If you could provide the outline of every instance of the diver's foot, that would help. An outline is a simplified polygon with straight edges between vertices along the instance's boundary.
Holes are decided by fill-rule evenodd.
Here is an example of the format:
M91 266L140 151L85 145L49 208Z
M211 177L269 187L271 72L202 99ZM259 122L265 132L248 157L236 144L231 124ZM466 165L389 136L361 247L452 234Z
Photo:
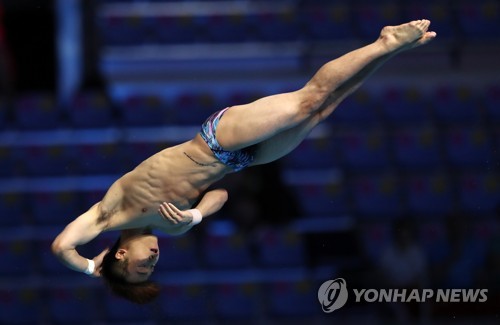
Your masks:
M382 30L378 41L382 42L383 44L389 52L400 51L409 49L426 44L434 38L436 37L436 33L427 31L430 25L430 20L422 19L424 20L417 20L397 26L385 26Z

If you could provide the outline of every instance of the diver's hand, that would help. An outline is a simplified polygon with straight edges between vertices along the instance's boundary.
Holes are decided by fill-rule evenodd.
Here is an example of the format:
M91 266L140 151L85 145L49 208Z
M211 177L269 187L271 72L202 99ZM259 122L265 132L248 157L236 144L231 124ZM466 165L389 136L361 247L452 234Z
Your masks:
M193 216L189 210L183 211L180 210L171 203L164 202L160 206L158 211L161 216L168 222L172 225L184 225L189 224L193 221Z
M93 258L94 264L95 262L95 267L94 272L89 276L95 277L99 277L101 276L102 262L105 255L109 252L109 248L105 248L100 254Z

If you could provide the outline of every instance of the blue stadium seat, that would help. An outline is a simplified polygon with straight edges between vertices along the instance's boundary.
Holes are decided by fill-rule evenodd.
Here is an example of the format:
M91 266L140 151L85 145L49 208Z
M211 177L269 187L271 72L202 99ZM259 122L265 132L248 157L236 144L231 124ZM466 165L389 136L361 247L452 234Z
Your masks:
M482 119L482 114L477 96L473 90L465 86L442 86L437 89L434 94L432 100L435 115L439 122L443 124L456 123L473 123L478 122Z
M318 217L329 217L348 214L351 210L349 194L344 182L341 180L322 183L313 182L309 183L291 184L292 188L300 203L305 216Z
M24 129L47 129L54 128L60 125L60 112L53 97L49 94L37 93L27 94L21 96L15 101L14 108L14 113L17 127Z
M313 281L303 278L305 279L287 280L281 280L275 281L265 284L265 287L267 299L267 313L273 317L284 318L291 318L310 317L318 314L322 310L317 299L318 287Z
M9 109L5 102L6 101L2 98L0 98L0 130L1 130L5 129L8 124L7 120L8 112Z
M73 145L62 145L56 144L54 145L33 145L18 147L16 150L18 157L23 163L24 171L26 175L38 177L71 175L76 172L77 165L76 161L78 157L75 149Z
M330 2L328 6L321 6L315 5L311 6L307 6L303 15L303 29L306 31L306 40L326 40L349 39L354 37L351 7L347 3L341 2L339 3L331 4Z
M471 40L486 39L497 39L500 32L500 4L494 0L463 0L458 2L457 10L458 12L458 19L461 29L467 38Z
M239 89L234 89L228 90L228 95L223 100L223 106L227 107L237 105L241 105L250 103L256 100L265 96L270 95L269 91L265 89L254 89L250 90L243 88L244 89L237 88ZM217 107L218 110L224 107Z
M488 247L493 239L494 241L498 233L497 228L498 224L495 219L487 218L486 219L478 220L474 222L474 233L473 235L476 241L481 244L481 248L484 249L484 253L487 253Z
M282 161L284 167L294 169L331 169L339 166L341 162L339 155L338 141L333 136L326 136L328 137L314 138L307 138L299 144L300 145L283 158Z
M494 128L493 131L493 147L496 148L500 148L500 129ZM497 151L494 150L493 155L494 153L494 159L498 161L500 160L500 153L497 149Z
M196 17L187 15L185 16L161 16L155 19L153 29L156 34L156 38L160 43L169 44L177 44L192 43L196 41L200 41L201 37L198 29L200 22L196 22Z
M414 215L421 215L427 217L438 216L444 216L452 212L454 207L454 195L453 186L448 178L442 173L430 173L428 174L413 174L408 176L405 182L407 194L408 210Z
M384 92L381 99L382 102L381 107L383 114L388 123L394 126L422 125L430 123L432 121L431 112L429 108L428 100L424 94L419 91L418 87L414 86L398 87L400 86L389 86Z
M391 161L388 142L383 130L378 128L369 128L365 129L347 130L339 136L343 163L346 168L360 171L361 170L370 170L386 168L390 165Z
M360 90L344 100L340 106L336 109L332 116L332 122L348 126L358 126L363 127L375 124L380 121L379 117L380 113L378 102L376 98L371 93L367 91Z
M107 127L113 124L112 108L103 94L95 92L78 93L72 100L71 105L68 111L70 121L74 127L83 128L92 128Z
M25 225L29 223L29 211L27 202L28 202L26 193L19 191L12 191L8 190L4 192L0 192L0 227L19 226Z
M256 39L256 35L252 35L248 16L240 14L221 14L219 15L215 15L200 17L196 18L195 22L198 28L205 33L206 42L223 43L230 43L248 41Z
M10 238L0 238L0 260L2 261L0 264L0 276L25 276L34 274L36 264L33 243L31 240Z
M402 193L398 179L394 174L383 172L378 172L380 173L356 176L351 182L350 188L354 199L355 209L362 217L379 218L391 218L399 216L402 212Z
M41 303L42 299L40 291L36 289L27 287L23 287L17 288L0 288L0 323L5 324L39 324L43 323L43 312Z
M382 28L387 25L396 25L401 23L402 17L401 9L398 4L393 1L379 1L375 3L370 1L361 1L355 9L357 21L356 22L361 37L364 39L374 40L378 37Z
M422 222L420 227L418 236L419 242L422 246L428 258L431 265L441 262L446 255L446 248L448 241L446 232L446 228L442 221L432 221L430 222Z
M235 322L239 320L244 322L250 319L255 319L258 317L261 310L262 302L263 298L258 284L254 283L242 282L231 283L226 283L215 285L213 291L214 313L216 317L226 320L231 320Z
M443 158L440 139L436 129L429 127L420 127L412 128L408 127L406 128L399 128L395 130L391 140L394 150L396 163L402 168L406 170L413 170L432 169L443 165Z
M252 26L256 31L260 40L267 42L273 42L296 41L301 38L301 31L296 11L288 10L289 11L278 13L268 13L258 14L255 19L257 23Z
M303 239L300 234L290 229L272 229L268 228L260 231L257 238L258 252L257 262L261 265L267 267L275 267L298 266L302 265L305 261L305 249Z
M487 131L482 127L477 126L473 127L460 127L456 126L448 129L445 134L445 147L448 160L453 166L461 168L470 168L468 167L485 168L492 165L493 151L492 142Z
M378 264L383 250L391 241L391 226L387 223L370 223L368 224L362 224L360 228L360 239L362 244L363 250L369 260L373 263Z
M121 149L123 153L120 155L123 160L124 165L123 166L124 170L128 171L134 168L143 161L152 155L170 146L171 144L152 142L132 142L123 144Z
M24 163L22 159L19 154L22 147L17 146L13 146L9 144L0 145L0 177L7 178L15 177L20 176L24 176L25 172Z
M123 145L120 143L113 143L88 143L75 145L75 149L79 158L77 169L79 173L84 175L107 174L118 174L125 170L125 166Z
M217 106L216 97L209 93L184 92L180 92L173 101L174 101L172 114L176 122L183 125L201 125L212 113L223 108Z
M500 122L500 86L496 85L493 85L488 87L484 96L484 103L486 110L487 117L494 125L498 125Z
M473 215L491 216L495 214L495 210L500 204L500 176L498 173L490 172L479 172L473 171L469 172L465 171L458 177L459 195L459 201L462 209Z
M160 316L167 321L173 322L210 320L212 316L211 296L207 286L192 283L194 284L163 285L162 289L162 293L159 298L159 303L161 307L160 312Z
M122 102L118 104L122 117L122 121L125 126L139 127L150 126L162 126L170 124L171 118L165 102L159 96L151 95L134 95L129 97Z
M34 192L30 194L31 210L31 214L34 220L37 225L59 225L67 223L69 219L72 220L77 217L78 211L80 211L80 201L79 194L75 191L68 190L64 191L54 191Z
M159 246L161 249L161 256L155 268L156 272L180 269L192 269L198 267L198 263L199 257L196 244L195 239L191 233L187 233L181 236L172 237L164 235L160 235L158 238L159 242Z
M108 189L96 189L92 190L86 190L82 192L79 194L80 198L81 205L80 206L80 211L83 212L87 211L88 209L98 202L101 201L105 194L107 190Z
M408 21L417 19L421 19L424 17L431 21L431 25L430 30L436 31L439 33L439 37L445 39L450 39L455 37L456 35L455 17L453 13L453 9L451 9L447 0L427 1L422 1L415 0L411 1L405 1L403 10L405 18L404 21Z
M207 230L202 248L204 259L208 266L214 268L242 268L252 265L252 258L249 245L247 239L241 234L237 233L234 225L228 221L212 221Z
M100 320L99 309L98 310L99 303L98 296L95 289L87 284L83 283L79 284L70 283L66 286L58 285L49 287L48 293L45 297L48 306L49 314L49 320L54 323L59 324L85 324L94 323ZM76 274L76 277L81 277L81 274Z
M101 16L97 21L100 33L101 33L104 45L111 46L141 45L144 41L146 32L144 19L139 16Z

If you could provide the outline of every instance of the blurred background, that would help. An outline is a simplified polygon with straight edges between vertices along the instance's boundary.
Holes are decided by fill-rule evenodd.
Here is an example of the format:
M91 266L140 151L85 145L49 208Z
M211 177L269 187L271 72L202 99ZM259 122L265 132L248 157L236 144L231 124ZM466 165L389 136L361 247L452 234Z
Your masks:
M329 324L333 322L357 324L419 323L426 324L496 323L500 317L500 59L500 1L492 0L341 1L337 0L197 0L2 0L0 6L0 324L159 323ZM111 296L101 282L63 268L50 253L50 243L63 227L99 200L112 182L153 153L194 136L203 120L213 111L268 95L300 88L323 63L374 40L383 26L423 18L430 19L438 37L433 43L393 59L348 100L295 151L277 163L245 170L217 184L228 188L231 198L222 211L182 237L159 236L163 253L154 276L164 291L156 303L142 308ZM488 288L487 303L355 303L352 296L344 308L324 315L316 295L321 283L341 276L350 288ZM117 234L108 234L82 247L81 254L90 258L115 241Z

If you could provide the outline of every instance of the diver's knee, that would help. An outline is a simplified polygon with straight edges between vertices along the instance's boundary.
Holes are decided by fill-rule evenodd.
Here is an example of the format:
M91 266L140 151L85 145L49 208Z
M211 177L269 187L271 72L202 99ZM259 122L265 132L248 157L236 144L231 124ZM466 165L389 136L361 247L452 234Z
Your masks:
M313 86L308 85L300 90L299 91L299 108L300 112L308 117L316 114L323 104L326 98L324 93L319 89L317 89Z

